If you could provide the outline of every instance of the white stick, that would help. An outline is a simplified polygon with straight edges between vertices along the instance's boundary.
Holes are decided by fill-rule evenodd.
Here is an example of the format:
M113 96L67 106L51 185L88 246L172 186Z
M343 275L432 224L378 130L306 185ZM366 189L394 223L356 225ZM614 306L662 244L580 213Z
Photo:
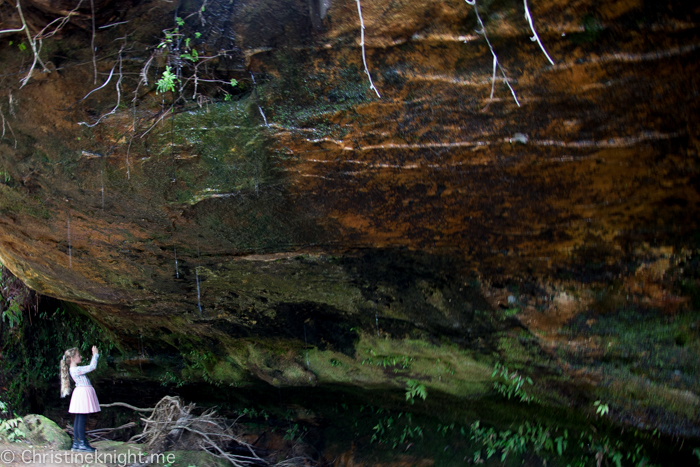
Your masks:
M533 33L533 35L531 38L532 41L536 41L547 58L549 62L553 65L555 64L545 49L539 38L539 37L535 30L532 18L529 11L527 0L524 0L525 16Z
M362 15L361 8L360 0L356 0L361 27L361 41L360 43L362 51L362 55L364 67L370 83L370 89L374 90L378 97L382 98L374 85L368 68L366 58L364 38L364 34L365 28Z

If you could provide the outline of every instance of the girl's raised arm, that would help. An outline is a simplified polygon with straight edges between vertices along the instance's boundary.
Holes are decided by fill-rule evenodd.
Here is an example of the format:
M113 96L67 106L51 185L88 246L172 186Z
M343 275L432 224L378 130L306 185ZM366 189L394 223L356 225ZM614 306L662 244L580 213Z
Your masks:
M94 353L91 360L90 364L85 366L78 366L71 368L71 372L75 375L82 375L90 372L96 369L97 364L99 357L99 353Z

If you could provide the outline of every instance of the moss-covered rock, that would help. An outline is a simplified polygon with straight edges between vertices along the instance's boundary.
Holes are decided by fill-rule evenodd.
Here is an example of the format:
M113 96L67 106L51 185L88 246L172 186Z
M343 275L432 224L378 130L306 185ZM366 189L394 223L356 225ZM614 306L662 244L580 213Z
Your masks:
M70 449L71 445L71 437L53 421L41 415L35 414L28 414L22 418L22 423L19 428L25 433L25 439L34 446L47 447L52 449L61 450Z

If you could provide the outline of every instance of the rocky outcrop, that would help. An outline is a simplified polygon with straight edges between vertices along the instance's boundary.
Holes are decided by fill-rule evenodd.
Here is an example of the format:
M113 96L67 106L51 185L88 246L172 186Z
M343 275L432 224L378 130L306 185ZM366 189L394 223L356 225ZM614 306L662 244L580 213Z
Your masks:
M148 347L153 358L172 350L185 355L198 351L189 363L231 385L246 382L250 373L272 384L315 384L322 380L369 384L392 382L391 374L366 375L357 352L376 352L382 337L419 343L443 339L479 355L492 351L542 371L583 371L598 385L611 388L624 377L600 373L587 350L571 344L590 331L608 346L604 332L576 327L587 313L622 313L631 305L666 317L693 308L698 223L698 9L684 2L653 4L627 0L603 4L586 1L531 3L529 9L535 30L553 65L535 40L522 5L456 1L398 2L362 1L366 48L362 49L356 1L267 1L215 3L197 11L174 10L174 4L147 1L133 5L97 4L96 58L91 53L92 26L85 26L86 8L53 38L45 38L41 56L50 74L36 68L23 88L20 84L32 59L30 44L18 32L0 54L6 70L2 83L3 140L0 149L0 261L37 292L81 304L131 350ZM433 374L432 385L449 393L478 396L488 390L489 362L472 362L441 348L463 372L452 387ZM634 386L653 384L661 391L699 391L695 372L683 369L678 383L660 370L634 378ZM331 362L354 358L357 372L337 373ZM693 343L698 336L692 315L678 324ZM17 27L17 15L5 2L2 28ZM27 5L49 17L63 14L36 1ZM620 400L621 412L638 414L647 409ZM697 404L675 413L687 421L697 416ZM661 276L643 272L665 260ZM401 349L386 348L382 357L401 356ZM362 52L377 92L370 91ZM417 346L406 356L428 358ZM167 88L165 69L177 76ZM510 352L515 344L530 350Z

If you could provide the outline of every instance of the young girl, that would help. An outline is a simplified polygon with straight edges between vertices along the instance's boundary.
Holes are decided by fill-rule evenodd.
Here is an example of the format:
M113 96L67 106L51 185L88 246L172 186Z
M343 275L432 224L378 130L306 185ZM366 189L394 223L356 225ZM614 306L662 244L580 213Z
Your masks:
M90 364L86 366L77 366L83 360L77 347L66 350L60 363L61 397L65 397L71 393L69 374L76 383L76 387L72 395L68 412L76 415L73 427L74 437L72 451L94 452L95 450L88 442L85 435L85 422L88 414L101 411L94 388L85 374L91 372L96 368L99 357L98 347L92 346L92 358Z

